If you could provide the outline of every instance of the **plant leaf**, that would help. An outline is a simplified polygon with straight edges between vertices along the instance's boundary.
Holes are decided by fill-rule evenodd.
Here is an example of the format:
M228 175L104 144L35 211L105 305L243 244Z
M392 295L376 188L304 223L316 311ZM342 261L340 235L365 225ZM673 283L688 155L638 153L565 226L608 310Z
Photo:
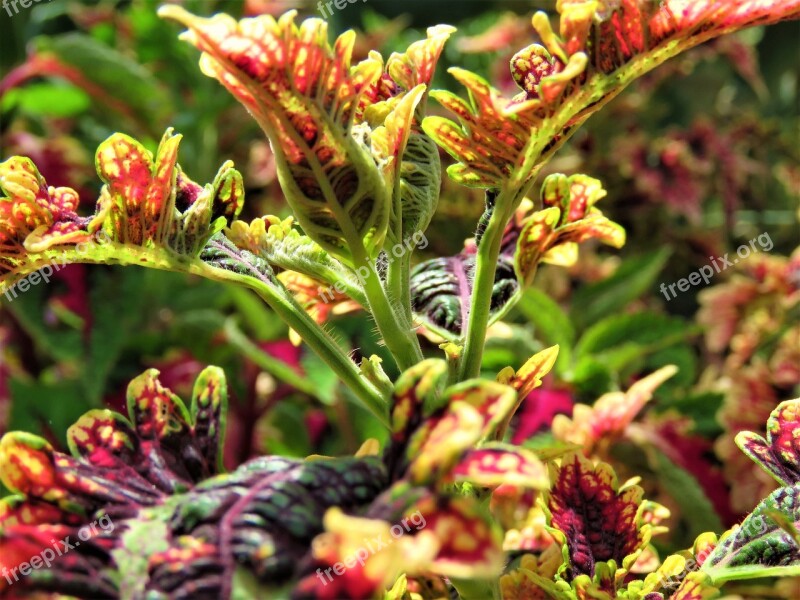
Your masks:
M582 287L573 294L570 310L570 316L578 329L583 329L605 316L617 313L639 296L652 287L670 255L669 250L659 250L642 256L628 259L609 277L599 282Z
M481 487L494 487L507 484L522 488L530 488L543 490L548 488L549 482L545 466L531 451L505 444L486 444L477 449L470 451L466 455L450 473L449 478L456 482L470 482Z
M480 380L469 380L446 389L440 402L442 407L425 420L413 434L405 451L407 459L410 463L408 470L411 478L415 483L435 481L447 476L464 455L480 441L488 438L515 408L516 394L512 388L499 383Z
M791 576L800 574L800 548L791 534L783 529L780 522L770 515L777 513L791 523L800 523L800 485L796 484L778 489L760 503L745 519L740 526L721 538L719 543L706 559L702 566L702 571L709 575L716 584L731 580L775 576Z
M413 310L426 326L446 339L454 341L462 339L468 320L475 264L475 253L471 248L467 248L459 254L451 257L435 258L421 263L412 270L410 283ZM500 256L496 272L491 303L490 322L497 321L510 306L511 301L519 289L511 258Z
M433 97L458 117L459 124L440 117L428 117L423 123L424 130L459 162L447 170L453 179L465 185L500 189L509 181L527 181L536 170L571 134L577 127L632 81L671 57L709 39L752 25L762 25L800 16L800 3L796 0L734 0L722 3L711 0L665 0L661 2L624 1L611 4L591 1L558 3L557 8L561 14L559 35L553 31L547 14L541 11L534 16L533 24L543 42L523 49L511 59L511 73L522 92L512 99L505 98L482 78L462 69L454 68L449 71L469 91L469 104L446 92L433 92Z
M523 293L517 306L518 310L534 327L534 332L536 339L549 345L559 345L559 350L555 366L557 372L561 373L570 365L575 336L574 328L565 311L544 292L536 287L528 289Z
M594 579L596 566L612 560L618 565L633 562L631 557L641 550L649 539L645 531L649 526L645 525L640 528L637 522L637 515L643 492L641 488L634 485L619 490L613 470L608 464L600 463L595 466L580 454L574 453L563 458L560 467L551 470L552 489L544 495L550 526L561 535L561 541L568 549L569 564L566 579L571 580L582 574Z
M241 177L229 161L223 165L212 184L201 187L182 174L176 162L179 137L167 129L155 157L138 142L123 134L113 134L99 146L96 158L98 172L106 184L101 191L95 215L89 218L79 217L75 212L79 198L71 188L49 188L29 158L13 157L0 164L0 187L6 197L0 197L0 277L3 289L10 289L20 279L35 271L75 262L146 265L169 270L186 270L210 237L238 215L243 203L243 187Z
M751 432L741 432L736 435L735 441L741 450L777 481L784 485L792 485L800 483L800 439L797 434L800 429L800 398L783 402L776 407L771 413L767 423L767 439Z
M329 254L318 244L294 227L292 216L282 220L276 217L269 215L262 218L257 218L250 222L235 221L226 232L226 236L237 246L262 258L275 267L297 272L319 281L325 282L330 286L338 286L345 294L364 306L367 302L359 281L354 272Z
M540 193L545 209L529 213L527 205L519 208L505 230L495 275L489 319L490 324L502 317L517 301L521 289L530 285L539 262L547 262L567 266L577 260L577 245L593 237L617 247L624 245L625 233L620 226L608 220L592 205L606 194L599 181L582 175L566 176L554 173L545 179ZM417 265L411 275L412 308L427 326L449 340L460 340L469 316L477 248L486 222L494 209L495 193L487 192L487 206L474 241L468 240L463 251L452 257L432 259Z
M637 381L625 392L610 392L603 395L591 407L581 404L576 404L571 418L564 415L556 415L552 424L553 433L557 439L581 445L587 457L600 448L605 449L624 433L627 427L650 400L655 390L678 371L675 366L669 365Z

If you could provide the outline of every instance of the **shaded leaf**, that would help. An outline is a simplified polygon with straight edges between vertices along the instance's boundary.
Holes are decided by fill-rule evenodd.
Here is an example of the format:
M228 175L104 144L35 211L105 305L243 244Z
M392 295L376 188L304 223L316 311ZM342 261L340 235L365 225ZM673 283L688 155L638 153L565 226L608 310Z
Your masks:
M575 325L581 330L605 316L618 312L631 302L652 288L670 254L668 250L661 250L639 257L631 258L623 262L613 275L599 282L581 287L573 294L570 310L570 315Z

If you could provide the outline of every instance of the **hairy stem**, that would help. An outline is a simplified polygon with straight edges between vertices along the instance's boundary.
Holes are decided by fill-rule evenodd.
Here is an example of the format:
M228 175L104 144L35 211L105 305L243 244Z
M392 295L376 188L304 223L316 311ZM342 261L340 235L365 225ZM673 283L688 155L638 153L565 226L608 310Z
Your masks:
M503 232L508 219L507 212L500 209L509 202L501 202L498 196L498 202L481 239L477 252L474 281L470 304L468 323L459 379L462 381L479 376L485 338L490 312L492 291L494 286L496 269L502 242Z
M404 370L420 362L423 358L420 345L416 335L409 323L402 323L405 318L399 306L399 297L395 302L395 306L390 302L382 285L380 278L371 261L364 260L360 266L366 269L368 273L363 280L364 289L368 299L371 312L380 332L382 338L395 359L400 369Z
M332 337L314 321L294 299L289 292L259 278L219 269L201 263L205 268L201 269L201 274L213 279L234 281L253 289L288 326L292 328L311 348L340 378L353 392L360 401L385 425L389 424L387 401L377 389L362 376L357 366L343 351Z
M38 254L30 255L25 269L6 274L0 282L0 293L9 295L9 300L13 301L17 294L13 284L26 274L47 265L64 265L73 263L132 265L169 271L196 274L212 280L234 283L253 290L272 308L274 312L306 342L353 392L356 397L384 424L388 426L388 399L374 386L362 376L359 369L328 333L317 324L282 286L276 285L260 274L245 274L214 267L196 258L178 254L168 248L147 248L112 242L100 244L92 244L83 249L72 247L56 247Z

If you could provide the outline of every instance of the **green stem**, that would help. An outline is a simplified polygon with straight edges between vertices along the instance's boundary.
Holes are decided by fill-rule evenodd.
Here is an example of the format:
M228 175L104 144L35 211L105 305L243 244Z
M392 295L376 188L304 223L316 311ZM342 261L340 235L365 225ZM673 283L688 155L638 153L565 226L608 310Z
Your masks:
M363 285L369 304L370 310L387 347L394 357L400 369L404 370L420 362L423 358L420 345L414 330L409 323L404 326L400 323L400 319L404 319L403 315L398 313L399 307L395 310L390 302L382 285L380 278L371 261L363 259L358 267L367 269L368 274L363 280Z
M410 280L410 259L411 251L406 251L403 255L394 260L390 260L387 271L387 291L390 301L397 311L402 311L398 318L402 319L401 326L406 327L410 330L413 328L413 319L411 307Z
M219 279L234 279L254 290L286 324L290 326L333 371L339 376L342 381L370 411L385 425L389 425L388 409L387 402L379 391L363 377L354 362L345 354L332 337L315 322L296 302L288 293L282 294L267 284L253 277L243 276L225 271L222 277L213 277ZM214 273L220 272L220 269L213 269Z
M502 242L504 229L509 217L502 208L509 205L508 199L502 199L503 192L501 192L479 245L476 258L475 274L471 299L466 337L460 371L459 380L462 381L479 376L490 311L492 291L494 286L496 269Z
M70 264L75 263L133 265L170 271L196 274L212 280L238 284L255 291L287 325L296 331L300 336L340 378L352 391L357 398L385 425L389 426L388 401L380 391L362 376L359 369L329 334L316 323L285 289L258 277L212 267L196 258L180 255L166 248L147 248L112 242L103 244L93 244L81 251L74 247L59 247L42 252L28 255L28 261L16 271L6 274L0 284L0 293L10 292L13 300L17 293L11 286L22 277L48 264Z
M303 377L287 364L267 353L249 339L236 325L232 319L227 319L223 327L223 331L229 344L238 350L243 355L259 367L277 379L312 397L316 397L317 389L311 380Z

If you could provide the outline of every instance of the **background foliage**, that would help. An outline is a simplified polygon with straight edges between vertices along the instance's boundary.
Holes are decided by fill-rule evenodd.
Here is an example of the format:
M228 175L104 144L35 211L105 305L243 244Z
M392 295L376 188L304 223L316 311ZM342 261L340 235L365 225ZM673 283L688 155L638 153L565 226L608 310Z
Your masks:
M665 550L687 547L703 530L729 527L775 487L755 469L742 471L732 462L732 438L740 429L760 430L778 400L798 396L797 352L800 347L800 309L783 301L800 286L800 255L789 258L800 240L800 163L797 54L798 22L745 31L696 48L636 82L589 122L547 167L547 172L582 173L601 179L608 192L603 212L629 231L623 251L587 246L575 268L544 267L508 319L492 328L482 368L493 373L557 342L561 348L554 372L525 402L514 424L514 440L534 448L552 441L550 426L557 414L572 416L575 404L591 405L605 393L624 390L644 375L671 363L680 371L659 388L643 413L605 450L621 478L641 474L647 497L669 506L673 515ZM63 450L68 426L91 407L122 407L126 382L148 367L160 369L162 382L184 398L205 364L221 365L231 388L225 463L229 469L258 454L308 455L353 453L366 438L387 436L371 416L350 399L331 371L311 353L291 343L288 330L249 292L171 273L73 264L11 302L0 297L0 432L18 429L39 434ZM113 131L125 131L153 150L167 125L184 133L181 164L202 181L210 180L221 162L232 158L245 175L247 220L263 214L289 215L276 180L274 158L257 125L234 99L196 68L196 53L176 38L174 26L156 17L152 2L70 2L54 0L0 21L2 156L31 155L49 183L79 189L89 212L99 189L92 163L92 150ZM546 2L461 2L455 16L452 2L369 2L335 11L330 19L335 34L352 26L362 31L357 59L373 48L387 55L424 36L424 27L444 21L459 27L437 70L433 88L457 89L445 68L455 64L482 74L504 90L513 89L507 67L511 53L530 42L529 14ZM427 234L430 257L457 253L483 210L483 197L445 180L439 209ZM669 301L658 291L766 231L775 246L714 277L710 289L699 285ZM364 327L358 313L334 315L328 325L343 345L366 357L385 353L374 331ZM190 0L183 4L197 14L281 12L295 4L309 16L317 9L287 1L207 2ZM740 290L756 290L742 303Z

